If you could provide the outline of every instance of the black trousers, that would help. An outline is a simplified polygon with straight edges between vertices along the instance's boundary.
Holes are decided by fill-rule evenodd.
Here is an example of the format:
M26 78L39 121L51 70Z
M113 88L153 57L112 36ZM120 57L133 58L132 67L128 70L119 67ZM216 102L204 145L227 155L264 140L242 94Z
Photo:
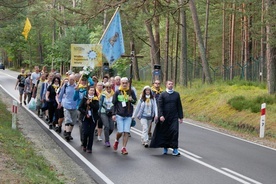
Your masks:
M96 125L97 124L90 119L86 118L85 118L83 122L82 120L82 125L83 141L83 147L87 148L87 150L92 150L94 136L94 132Z

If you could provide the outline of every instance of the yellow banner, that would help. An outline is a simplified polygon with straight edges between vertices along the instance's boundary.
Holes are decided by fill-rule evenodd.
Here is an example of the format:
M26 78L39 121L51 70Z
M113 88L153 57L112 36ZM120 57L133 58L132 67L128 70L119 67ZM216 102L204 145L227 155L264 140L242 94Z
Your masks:
M31 27L32 27L30 22L28 18L27 17L25 24L24 29L22 33L22 34L25 38L26 41L28 37L28 35L29 31L30 33Z
M96 67L97 66L102 66L102 46L99 44L71 44L71 67L80 67L89 66L92 68Z

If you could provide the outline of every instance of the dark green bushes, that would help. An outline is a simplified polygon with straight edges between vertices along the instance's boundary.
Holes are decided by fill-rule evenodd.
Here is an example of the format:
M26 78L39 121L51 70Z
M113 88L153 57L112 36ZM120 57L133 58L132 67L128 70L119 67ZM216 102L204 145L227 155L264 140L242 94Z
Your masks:
M257 113L260 112L261 106L262 103L271 104L272 104L276 103L276 97L274 96L269 95L265 95L263 96L259 96L255 98L250 100L245 98L244 96L237 96L230 99L227 103L233 107L235 109L239 111L245 110L248 109L253 113Z

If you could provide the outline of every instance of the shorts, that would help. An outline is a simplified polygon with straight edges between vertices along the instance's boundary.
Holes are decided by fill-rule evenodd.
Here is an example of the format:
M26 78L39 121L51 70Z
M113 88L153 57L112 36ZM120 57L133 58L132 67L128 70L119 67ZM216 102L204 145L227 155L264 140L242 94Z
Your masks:
M124 117L117 115L116 116L117 128L117 132L122 133L124 132L129 133L130 131L130 130L132 119L131 117Z
M103 127L103 123L100 117L97 122L97 128L98 128L102 129Z
M21 95L23 95L24 91L24 87L20 87L20 85L18 88L20 96Z
M65 109L64 107L64 117L65 125L71 124L73 127L77 122L77 111L79 110L75 109Z
M63 118L64 118L64 108L62 107L59 109L57 109L57 117L58 119Z

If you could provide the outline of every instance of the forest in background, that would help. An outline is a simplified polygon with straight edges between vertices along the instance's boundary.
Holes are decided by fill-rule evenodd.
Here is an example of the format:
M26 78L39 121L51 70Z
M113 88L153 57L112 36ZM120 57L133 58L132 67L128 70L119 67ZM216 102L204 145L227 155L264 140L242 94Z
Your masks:
M230 80L237 78L241 80L256 81L267 83L268 94L276 94L276 48L275 25L276 21L275 0L142 0L136 1L130 0L25 0L1 0L0 5L0 60L10 67L17 68L24 67L32 69L34 65L45 66L58 69L62 74L70 68L70 44L80 44L98 43L103 32L116 9L119 5L126 52L127 56L131 51L129 46L134 44L135 54L144 58L135 59L133 65L134 79L141 80L139 69L148 67L150 71L146 75L150 75L155 64L161 65L163 80L172 79L177 83L184 86L188 86L189 81L199 78L204 82L211 84L215 79ZM130 60L122 57L111 67L120 75L127 75ZM22 34L27 16L33 26L26 41ZM95 72L101 73L101 69L95 69Z

